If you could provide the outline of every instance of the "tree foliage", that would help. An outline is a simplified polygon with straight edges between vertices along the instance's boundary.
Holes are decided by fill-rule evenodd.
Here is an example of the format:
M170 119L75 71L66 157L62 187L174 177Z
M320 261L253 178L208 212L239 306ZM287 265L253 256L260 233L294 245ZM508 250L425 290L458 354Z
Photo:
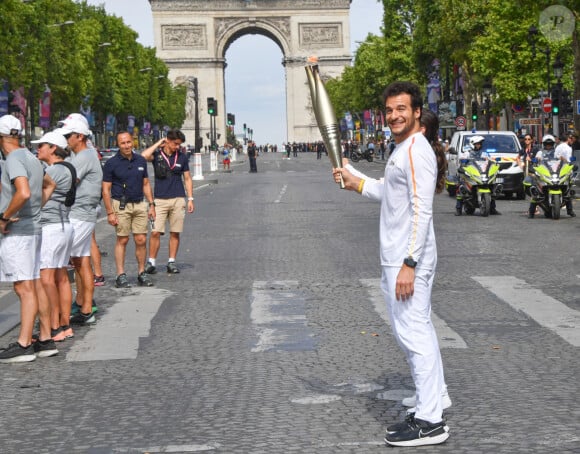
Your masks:
M96 7L89 5L84 0L78 3L71 0L37 0L25 2L18 0L1 0L0 5L0 16L3 22L0 28L0 60L0 79L7 80L11 90L24 86L29 103L34 106L48 85L52 93L51 125L68 113L78 111L80 104L87 100L101 125L109 112L117 115L120 125L125 127L128 114L162 125L180 126L185 118L185 88L174 87L168 79L168 68L155 54L155 49L142 46L136 40L138 34L124 24L121 18L107 15L103 6Z

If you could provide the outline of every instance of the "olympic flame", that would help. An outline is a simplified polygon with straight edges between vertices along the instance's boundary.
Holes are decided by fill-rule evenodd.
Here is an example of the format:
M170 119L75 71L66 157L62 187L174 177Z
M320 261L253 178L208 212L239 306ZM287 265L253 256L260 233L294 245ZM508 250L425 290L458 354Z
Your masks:
M339 126L327 91L321 79L317 65L309 65L305 67L311 94L312 104L316 120L330 159L332 164L333 168L342 168L342 152ZM344 189L344 183L341 177L340 187Z

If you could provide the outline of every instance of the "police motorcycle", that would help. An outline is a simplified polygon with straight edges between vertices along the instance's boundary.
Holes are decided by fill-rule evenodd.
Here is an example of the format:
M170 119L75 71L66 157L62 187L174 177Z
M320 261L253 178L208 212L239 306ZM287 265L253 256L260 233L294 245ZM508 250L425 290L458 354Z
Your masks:
M535 210L536 205L541 208L546 218L559 219L561 210L565 205L569 215L573 215L572 206L572 200L575 195L575 191L572 187L578 166L575 162L577 158L571 157L569 162L547 155L540 160L533 158L530 178L525 180L524 184L526 191L530 196L532 200L529 217L533 219L533 213L532 208Z
M351 150L351 152L350 159L354 162L358 162L362 159L366 159L368 162L372 162L374 158L374 149L370 149L366 146L364 150L362 150L359 148L355 150Z
M481 216L486 217L489 215L492 208L492 199L495 199L503 191L503 185L495 182L499 172L501 158L498 157L493 160L488 157L485 152L475 150L474 145L478 140L483 141L480 136L474 136L470 141L470 146L466 147L459 157L460 166L457 170L457 178L448 177L446 184L449 192L455 182L455 189L458 202L457 215L461 215L461 206L467 215L472 215L479 207Z

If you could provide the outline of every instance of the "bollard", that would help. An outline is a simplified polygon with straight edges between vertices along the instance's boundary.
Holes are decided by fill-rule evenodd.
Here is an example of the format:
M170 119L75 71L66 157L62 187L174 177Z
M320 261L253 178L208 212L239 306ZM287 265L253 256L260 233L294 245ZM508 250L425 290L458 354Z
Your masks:
M194 158L194 176L193 174L192 180L204 180L204 178L202 168L202 160L201 153L197 152L193 154Z
M237 148L233 147L231 150L231 162L235 162L237 159Z
M210 156L210 171L215 172L213 171L217 171L218 166L217 165L217 152L214 150L212 150Z

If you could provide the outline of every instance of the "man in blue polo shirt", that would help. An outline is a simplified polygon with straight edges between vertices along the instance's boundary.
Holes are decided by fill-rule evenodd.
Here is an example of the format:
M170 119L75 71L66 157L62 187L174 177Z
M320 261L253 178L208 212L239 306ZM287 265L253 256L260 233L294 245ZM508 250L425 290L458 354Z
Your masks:
M104 167L102 188L103 202L106 210L108 223L116 228L117 239L115 247L115 258L117 274L116 287L121 288L130 287L125 271L125 255L130 233L132 232L135 244L135 251L138 267L138 283L142 286L152 286L153 284L145 271L147 230L148 219L155 220L155 205L147 171L147 161L140 155L133 152L133 138L128 132L119 132L117 135L118 153L106 162ZM145 196L148 202L143 201Z
M169 221L170 236L169 241L169 256L167 266L167 272L171 274L180 273L175 261L180 241L180 234L183 230L186 208L188 213L193 213L194 209L193 185L186 154L180 151L181 144L185 141L185 135L179 130L173 129L168 131L167 136L142 152L142 156L148 161L152 161L155 173L154 193L156 206L156 214L155 225L151 233L149 245L149 257L146 269L147 273L156 274L156 259L160 245L160 235L164 234L166 221ZM184 200L187 195L187 202Z

